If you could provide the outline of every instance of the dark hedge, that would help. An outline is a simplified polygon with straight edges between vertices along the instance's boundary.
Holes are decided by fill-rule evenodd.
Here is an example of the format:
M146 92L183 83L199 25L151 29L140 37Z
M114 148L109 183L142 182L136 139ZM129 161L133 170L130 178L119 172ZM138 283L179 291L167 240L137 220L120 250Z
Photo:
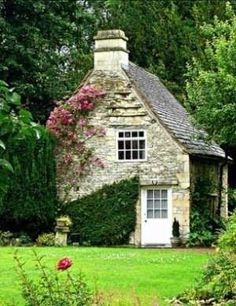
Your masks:
M136 204L139 192L139 183L137 178L133 178L128 180L123 180L110 185L106 185L101 189L92 194L77 200L67 205L64 212L71 217L73 224L71 232L79 234L79 242L83 244L100 245L120 245L128 243L130 234L134 231L136 222Z
M39 233L52 230L54 226L54 222L57 210L56 181L56 172L54 155L53 153L55 145L54 141L47 131L38 139L31 136L24 139L11 139L6 143L7 151L5 156L12 166L14 170L9 180L8 189L4 196L0 208L0 229L5 230L9 230L13 232L25 232L34 239Z

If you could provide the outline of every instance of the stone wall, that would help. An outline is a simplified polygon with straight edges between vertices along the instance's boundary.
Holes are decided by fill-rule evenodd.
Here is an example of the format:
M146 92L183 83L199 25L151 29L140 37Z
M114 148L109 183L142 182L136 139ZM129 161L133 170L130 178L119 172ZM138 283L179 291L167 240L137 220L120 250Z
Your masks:
M176 217L180 221L182 235L187 235L189 228L189 189L190 185L189 164L189 155L185 153L181 146L174 140L153 114L147 103L139 97L130 81L122 70L118 71L103 71L95 70L86 81L106 91L106 96L99 104L91 116L90 120L93 125L105 128L107 136L92 138L88 144L95 149L95 155L102 159L105 165L104 169L94 168L91 174L83 179L80 183L79 192L71 192L71 198L75 199L91 193L100 188L105 184L110 184L116 181L138 175L140 179L141 188L144 186L162 186L172 188L173 210L173 218ZM117 131L121 129L141 129L146 131L147 139L147 161L117 161L116 143ZM134 240L135 244L140 244L141 220L140 198L137 204L137 225Z

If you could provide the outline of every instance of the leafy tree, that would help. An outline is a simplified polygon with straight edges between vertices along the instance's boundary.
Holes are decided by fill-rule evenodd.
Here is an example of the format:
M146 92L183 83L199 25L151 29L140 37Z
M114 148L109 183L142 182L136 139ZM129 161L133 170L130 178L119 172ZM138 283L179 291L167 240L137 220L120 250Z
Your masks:
M229 3L226 6L227 20L221 20L215 16L213 24L204 24L200 29L206 40L204 52L204 56L200 58L195 58L192 63L188 68L187 93L188 97L186 105L196 122L207 131L211 138L215 140L224 147L226 154L225 162L220 168L219 202L218 211L220 211L223 170L223 166L227 163L229 153L233 152L232 148L236 146L236 67L235 63L236 59L236 15ZM230 166L230 177L236 177L232 170L236 171L234 166Z
M220 20L225 18L225 5L223 1L207 0L192 0L186 1L182 0L169 0L161 1L151 0L147 1L137 0L124 1L118 0L106 0L105 2L108 12L105 23L103 22L101 26L107 28L120 28L124 30L129 39L130 56L132 61L158 75L178 98L183 101L185 92L184 87L186 68L186 63L190 61L193 56L200 57L204 46L205 40L200 31L198 26L205 22L211 23L216 14Z
M93 16L84 6L85 1L67 0L56 1L38 0L0 0L0 75L11 87L15 87L17 91L29 106L34 115L34 119L43 122L47 119L53 100L61 98L75 88L89 68L91 64L91 59L90 50L92 37L94 33L94 24L95 20Z
M45 122L52 107L53 100L60 99L76 88L85 74L92 65L91 48L93 44L93 37L98 29L117 28L123 29L129 38L129 45L131 60L159 76L180 100L183 100L184 92L184 75L186 71L186 63L194 56L200 56L204 40L198 31L198 25L204 22L211 22L215 14L221 19L225 19L224 1L206 0L166 0L161 1L151 0L147 1L137 0L62 0L58 1L36 0L0 0L0 73L3 79L18 90L33 112L34 119Z
M200 27L200 29L207 40L204 51L204 58L199 59L195 58L192 63L188 68L188 72L187 89L188 99L186 104L191 113L200 125L219 143L225 146L236 145L236 103L235 99L236 95L236 67L235 63L236 59L236 16L231 7L228 3L227 8L228 20L222 21L215 17L213 24L206 24Z

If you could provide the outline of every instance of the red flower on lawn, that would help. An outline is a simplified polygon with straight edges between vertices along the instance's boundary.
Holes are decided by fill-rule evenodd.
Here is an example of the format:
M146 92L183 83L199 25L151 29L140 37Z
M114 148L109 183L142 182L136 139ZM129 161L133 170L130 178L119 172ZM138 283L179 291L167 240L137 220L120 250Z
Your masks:
M65 270L69 268L69 266L70 268L72 264L72 260L67 257L65 257L58 261L57 266L57 270Z

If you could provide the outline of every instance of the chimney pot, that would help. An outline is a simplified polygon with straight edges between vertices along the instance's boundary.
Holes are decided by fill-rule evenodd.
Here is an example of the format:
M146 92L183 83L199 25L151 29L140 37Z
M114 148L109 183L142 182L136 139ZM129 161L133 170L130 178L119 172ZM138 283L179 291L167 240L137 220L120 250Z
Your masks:
M125 34L122 30L105 30L101 31L98 31L97 35L94 37L95 41L94 64L94 70L118 70L122 68L122 65L128 66L128 62L129 60L128 56L127 43L128 39Z

